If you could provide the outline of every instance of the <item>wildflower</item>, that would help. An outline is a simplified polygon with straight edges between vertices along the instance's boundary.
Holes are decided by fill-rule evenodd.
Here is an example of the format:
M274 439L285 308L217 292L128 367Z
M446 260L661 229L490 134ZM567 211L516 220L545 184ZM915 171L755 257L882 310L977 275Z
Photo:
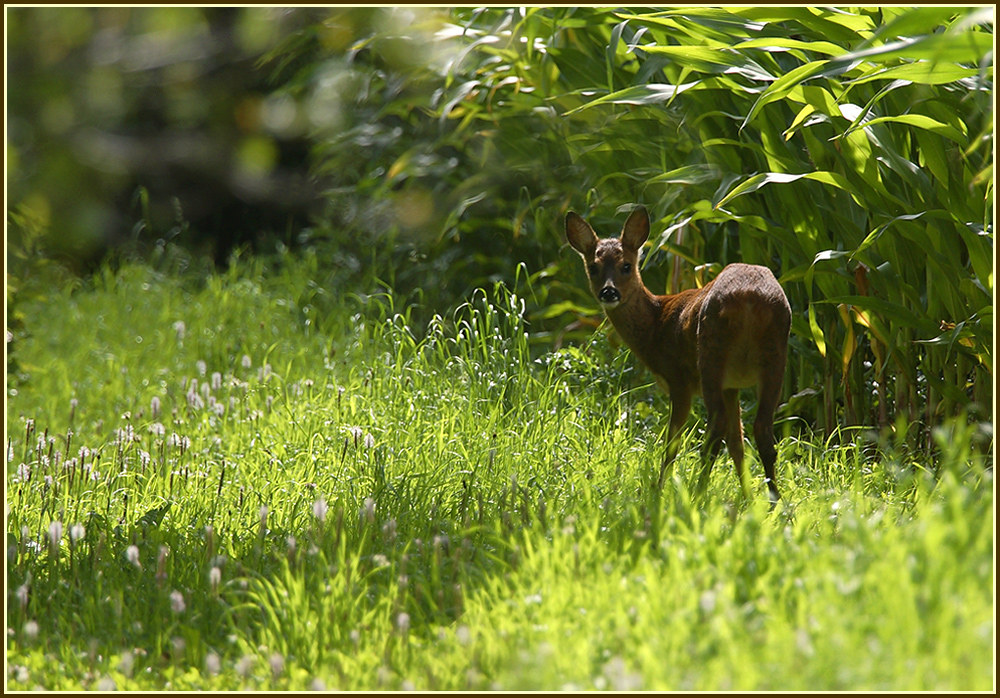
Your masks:
M221 667L220 657L215 652L210 652L206 655L205 664L206 672L212 676L219 674Z
M157 583L162 585L166 580L167 576L166 565L168 555L169 557L170 550L168 546L161 545L158 552L157 571L155 576Z
M463 646L468 646L471 641L471 633L467 625L461 625L456 630L456 640Z
M404 634L408 633L410 626L410 618L407 613L403 612L398 615L396 620L397 628Z
M85 529L83 525L79 523L77 523L70 527L70 538L73 543L85 537Z
M21 463L18 467L15 477L12 479L16 482L22 481L23 482L27 482L30 478L30 468L26 463Z
M313 505L313 511L314 515L320 522L324 522L328 509L328 505L324 498L320 497Z
M222 386L222 374L219 372L213 372L211 376L211 386L212 390L220 390Z
M217 566L213 566L209 573L209 580L213 593L217 591L219 586L221 582L221 569Z
M31 641L34 641L37 637L39 633L39 627L37 622L33 620L28 620L23 627L23 631L26 638Z
M151 415L153 419L158 419L161 413L161 402L159 396L155 396L151 399L150 408Z
M376 506L375 501L370 497L366 497L363 503L362 514L367 522L368 523L374 523Z
M16 596L23 610L25 609L29 599L29 595L30 587L28 582L26 581L23 585L19 586L16 591Z
M284 668L284 659L282 655L278 653L272 653L269 658L269 663L272 673L275 678L281 674Z
M187 394L187 399L188 403L191 408L196 410L200 410L204 408L205 404L201 396L195 391L189 391Z
M113 691L117 690L117 685L113 678L108 675L104 675L98 682L96 686L96 690L101 691Z
M162 438L165 434L165 428L163 424L159 422L155 422L149 426L149 432L153 435Z
M365 434L364 440L364 444L365 448L371 450L374 446L374 439L370 432Z
M178 341L183 341L186 331L186 327L184 321L178 321L173 324L173 328L176 333Z
M135 545L129 545L126 550L126 556L129 562L137 568L140 569L142 568L139 557L139 548Z
M376 554L372 556L372 561L376 567L381 567L388 566L389 562L387 557L382 554Z
M178 614L184 612L186 607L183 595L181 592L175 590L171 592L170 597L171 608L174 613Z
M244 355L241 360L241 364L244 369L249 369L252 365L252 360L248 355Z
M49 528L49 536L52 547L57 547L63 536L63 524L59 521L51 521Z
M206 362L202 360L198 360L196 363L196 367L198 372L200 376L204 377L207 371L207 366Z
M361 439L363 434L363 430L359 427L351 427L348 429L354 440L355 447L357 447L359 442Z
M237 663L235 668L237 673L244 679L248 678L253 668L253 658L249 655L243 655Z
M124 676L131 677L134 666L134 654L130 651L126 651L122 656L120 660L119 669Z

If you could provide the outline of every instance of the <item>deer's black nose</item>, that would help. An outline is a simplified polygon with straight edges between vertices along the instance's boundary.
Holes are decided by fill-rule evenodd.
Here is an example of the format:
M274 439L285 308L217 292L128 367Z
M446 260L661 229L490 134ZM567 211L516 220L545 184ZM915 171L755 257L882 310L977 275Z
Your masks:
M621 298L619 291L614 286L604 286L598 295L599 302L610 304L617 303Z

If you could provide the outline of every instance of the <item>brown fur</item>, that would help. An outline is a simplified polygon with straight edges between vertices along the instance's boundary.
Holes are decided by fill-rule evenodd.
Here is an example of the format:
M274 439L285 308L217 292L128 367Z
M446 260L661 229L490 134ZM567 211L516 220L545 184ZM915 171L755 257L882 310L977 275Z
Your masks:
M676 454L678 438L689 414L693 396L702 394L708 414L708 435L703 449L698 491L704 493L713 462L724 439L744 493L747 489L743 477L743 436L738 389L757 386L759 404L753 433L764 468L772 504L779 498L774 469L776 458L772 422L778 402L785 368L791 313L787 298L771 271L763 266L732 263L701 289L689 289L673 295L654 295L643 285L638 267L639 251L649 236L649 217L641 205L630 215L619 238L599 239L589 224L572 211L565 218L568 242L583 258L591 288L617 332L670 396L671 410L667 454L660 471L660 485Z

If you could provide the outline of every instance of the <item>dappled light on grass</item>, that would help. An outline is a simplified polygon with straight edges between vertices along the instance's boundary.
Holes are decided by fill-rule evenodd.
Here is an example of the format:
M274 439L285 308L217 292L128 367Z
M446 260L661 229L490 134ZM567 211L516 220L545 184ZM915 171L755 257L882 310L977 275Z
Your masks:
M661 494L651 488L664 432L663 401L623 353L598 334L585 346L536 355L527 341L522 297L498 286L417 332L389 296L354 300L360 307L331 310L309 283L308 261L287 260L266 278L259 262L243 263L201 285L154 277L145 267L125 265L114 275L32 309L45 319L24 354L37 357L8 403L8 685L13 688L451 690L523 689L642 690L972 689L989 687L992 636L991 565L992 473L969 447L971 427L954 424L934 462L861 443L824 444L805 433L780 440L778 464L788 491L772 513L761 485L744 503L729 467L716 467L705 501L689 495L704 416L687 431L675 471ZM751 446L747 464L759 483L759 465ZM89 370L96 355L110 371Z

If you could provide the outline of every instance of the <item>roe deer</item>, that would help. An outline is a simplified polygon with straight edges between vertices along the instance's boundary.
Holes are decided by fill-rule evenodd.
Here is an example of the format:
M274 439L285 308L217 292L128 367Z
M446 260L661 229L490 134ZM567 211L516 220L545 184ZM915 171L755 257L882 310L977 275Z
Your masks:
M599 239L590 225L572 210L566 216L567 241L583 258L590 287L617 332L632 351L653 374L659 386L670 396L671 406L666 457L660 469L658 487L662 487L664 477L676 455L680 433L689 415L693 395L702 394L707 410L708 426L697 490L702 495L707 487L710 471L725 439L743 495L748 494L742 467L744 454L739 389L757 385L758 409L752 430L764 469L772 507L780 497L775 480L776 452L772 421L779 400L785 367L791 316L788 300L770 269L762 266L731 263L703 288L686 290L673 295L654 295L642 284L638 264L639 252L651 231L647 210L639 205L626 220L620 238Z

